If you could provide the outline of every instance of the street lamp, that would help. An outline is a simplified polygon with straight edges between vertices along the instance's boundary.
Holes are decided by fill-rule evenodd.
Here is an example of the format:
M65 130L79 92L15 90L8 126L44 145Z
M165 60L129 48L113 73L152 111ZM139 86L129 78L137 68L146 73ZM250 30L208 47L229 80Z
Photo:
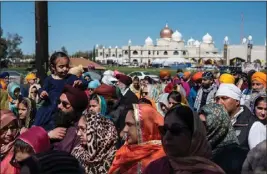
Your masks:
M131 43L132 43L130 39L128 42L128 54L129 64L131 61L131 51L130 46L131 48Z
M228 60L227 59L228 55L227 54L229 41L228 36L225 36L224 41L224 64L227 65L228 64Z
M252 41L252 37L250 34L248 37L248 46L247 59L248 62L251 63L251 51L253 46Z

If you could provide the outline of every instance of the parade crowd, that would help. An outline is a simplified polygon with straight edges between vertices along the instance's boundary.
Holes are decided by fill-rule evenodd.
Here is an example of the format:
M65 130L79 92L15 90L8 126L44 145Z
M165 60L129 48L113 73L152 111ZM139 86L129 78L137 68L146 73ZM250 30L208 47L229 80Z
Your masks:
M266 73L252 70L248 72L240 72L236 70L229 72L191 72L178 69L173 77L169 70L162 69L159 73L160 81L147 76L143 80L136 77L130 77L118 71L106 70L100 80L94 79L80 66L70 68L70 59L64 52L54 52L49 61L51 74L45 79L42 85L38 84L38 77L33 73L29 73L25 78L25 83L19 84L10 81L8 72L0 74L0 110L1 122L0 126L1 160L0 174L7 174L169 174L248 174L252 173L259 174L267 173L266 126L267 121L266 80Z

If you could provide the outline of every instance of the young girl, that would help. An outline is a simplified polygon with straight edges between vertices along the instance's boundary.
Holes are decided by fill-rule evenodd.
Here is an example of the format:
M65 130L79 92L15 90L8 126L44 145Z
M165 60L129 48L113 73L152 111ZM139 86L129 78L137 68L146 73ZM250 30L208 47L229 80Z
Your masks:
M84 86L87 84L83 84L81 80L79 80L77 76L69 74L68 75L69 69L70 60L69 58L65 53L61 52L56 52L51 56L50 61L50 69L52 74L50 75L45 79L43 87L39 90L40 98L44 100L45 100L42 107L38 110L34 124L35 125L44 127L46 130L50 130L54 128L54 124L52 116L57 109L57 102L60 96L65 85L67 84L75 86Z
M11 161L11 163L14 167L18 167L19 168L22 161L27 158L34 154L48 151L50 148L50 141L47 133L42 127L36 126L29 129L29 130L21 134L17 139L14 144L14 155Z
M27 98L21 98L20 100L19 98L18 109L18 116L20 124L20 128L30 128L32 126L34 119L34 118L36 114L36 106L35 102L31 99Z
M9 110L10 110L16 115L18 115L18 109L17 107L19 98L21 97L20 92L20 87L17 83L13 82L9 84L7 88L8 93L9 97Z

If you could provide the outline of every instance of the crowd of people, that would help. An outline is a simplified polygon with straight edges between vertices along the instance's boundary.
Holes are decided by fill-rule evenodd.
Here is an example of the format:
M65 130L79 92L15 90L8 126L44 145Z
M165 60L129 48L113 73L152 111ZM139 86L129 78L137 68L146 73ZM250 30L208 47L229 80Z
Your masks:
M74 174L181 174L189 173L216 174L232 174L267 173L266 127L267 121L266 80L266 73L252 70L247 73L235 71L229 72L191 72L178 69L176 74L172 76L170 71L162 69L159 74L160 81L146 76L143 80L136 77L132 78L118 71L106 70L100 80L94 79L80 66L70 68L70 59L64 52L55 52L50 59L50 69L51 73L42 84L38 84L38 77L33 73L29 73L25 78L25 83L19 84L10 81L8 72L0 74L0 107L1 124L0 128L1 144L1 174L47 174L51 173Z

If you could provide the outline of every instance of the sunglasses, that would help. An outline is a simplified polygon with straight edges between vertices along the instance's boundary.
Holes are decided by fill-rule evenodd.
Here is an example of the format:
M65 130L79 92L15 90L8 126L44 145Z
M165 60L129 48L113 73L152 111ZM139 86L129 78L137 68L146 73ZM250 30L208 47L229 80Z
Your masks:
M58 105L61 104L63 104L61 105L65 108L69 108L70 104L68 102L64 101L58 100Z
M148 95L148 92L142 92L142 95Z
M94 89L92 88L88 88L89 91L94 91Z
M166 135L166 134L168 130L172 135L180 135L183 131L184 130L189 128L185 127L184 127L176 123L173 124L169 127L168 125L158 126L159 131L162 136Z

